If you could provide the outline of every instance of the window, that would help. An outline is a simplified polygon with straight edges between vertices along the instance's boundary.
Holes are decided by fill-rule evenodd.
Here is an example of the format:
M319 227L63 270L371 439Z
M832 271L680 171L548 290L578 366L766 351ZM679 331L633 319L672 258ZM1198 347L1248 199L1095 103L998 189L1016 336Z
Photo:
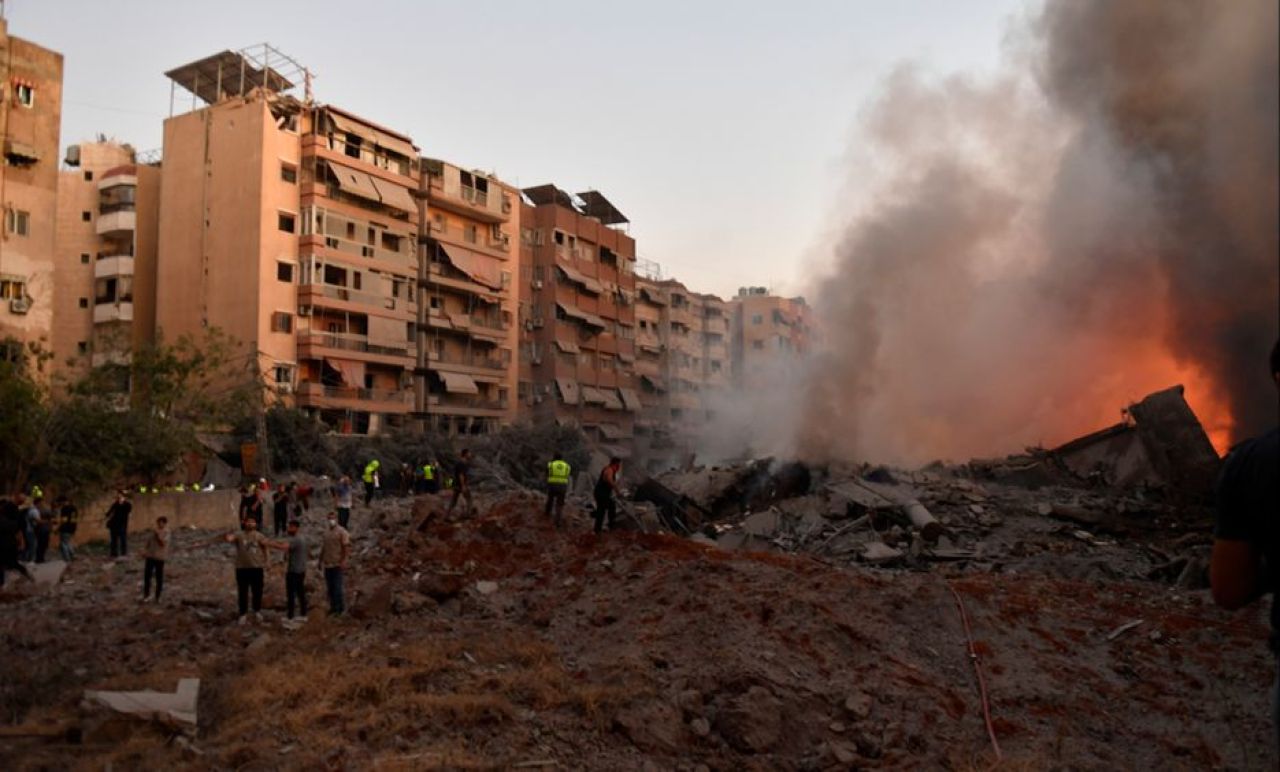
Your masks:
M15 98L18 104L28 108L34 107L34 86L25 83L15 85Z
M82 211L82 222L91 222L92 219L92 215L90 211Z
M464 232L464 237L467 242L472 243L478 243L478 228L474 225L467 225Z
M83 309L87 309L89 305L87 297L81 297L78 302L79 304L79 308Z
M383 249L400 254L402 245L402 237L383 230L381 233L381 245Z
M273 368L273 377L276 384L283 385L291 385L293 381L294 367L290 365L278 364Z
M437 296L430 297L429 306L432 309L437 309L437 310L441 308L441 298Z
M6 227L7 231L16 235L23 236L29 235L29 224L30 216L29 212L13 209L9 209L6 213Z
M86 253L82 253L80 256L80 260L82 264L88 264L90 261L90 255Z
M564 246L565 242L565 234L559 230L553 231L554 241L556 245Z
M282 282L289 283L293 283L293 278L294 268L293 264L285 262L277 262L277 279Z
M76 343L79 354L84 354L88 352L88 345L87 341L80 341Z
M285 312L274 312L271 317L271 331L274 332L288 333L292 332L292 315Z
M0 299L6 300L17 299L25 298L25 280L10 276L0 278Z
M291 184L297 184L297 167L286 163L281 163L281 179L285 182Z
M752 348L758 350L762 350L764 347L763 341L758 340L752 342Z
M512 276L511 272L507 271L502 271L500 275L501 288L505 290L510 288Z
M92 171L85 171L83 176L85 181L93 181L94 176Z
M762 324L763 320L763 316L759 314L752 315L752 324L757 325Z
M346 156L358 159L361 157L361 150L362 138L355 134L346 133L345 136L344 151Z
M95 304L123 303L132 302L132 277L113 278L99 279L95 281Z
M283 232L294 233L296 229L296 217L292 214L282 212L278 214L278 229Z

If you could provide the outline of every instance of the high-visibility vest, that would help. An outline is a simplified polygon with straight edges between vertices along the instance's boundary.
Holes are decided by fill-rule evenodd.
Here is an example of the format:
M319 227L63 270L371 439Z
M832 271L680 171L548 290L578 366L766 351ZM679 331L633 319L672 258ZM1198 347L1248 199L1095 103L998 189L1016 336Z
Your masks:
M423 480L434 480L435 472L433 465L427 464L423 466Z
M567 462L557 459L548 463L548 483L555 484L567 484L570 478L571 468Z
M43 498L43 491L40 485L32 485L31 490L31 498L34 499L39 498Z
M374 480L374 474L380 465L376 459L368 463L364 469L362 477L363 481L367 483L372 483Z

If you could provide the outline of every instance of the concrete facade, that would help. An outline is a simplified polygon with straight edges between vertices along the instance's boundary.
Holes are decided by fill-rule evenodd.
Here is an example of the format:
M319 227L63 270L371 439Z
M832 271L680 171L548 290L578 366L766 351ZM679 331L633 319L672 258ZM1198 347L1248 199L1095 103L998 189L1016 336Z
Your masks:
M767 389L777 384L781 375L791 372L814 347L817 335L812 308L800 297L787 298L769 294L765 287L741 288L729 304L732 310L731 333L734 387L739 390Z
M57 277L52 345L55 370L71 380L84 375L91 366L126 361L130 350L152 339L154 332L154 306L160 170L156 165L137 164L134 148L114 141L85 142L68 148L67 168L60 172L58 184L55 271Z
M417 412L426 428L448 434L488 433L515 420L518 373L516 317L519 291L514 279L519 269L520 191L491 175L435 159L423 158L420 185L420 284L424 301L417 334L420 357L416 387Z
M526 189L521 240L521 382L519 392L521 411L538 421L580 426L594 439L620 457L630 455L640 403L636 371L635 240L621 228L628 221L595 190L572 196L550 184Z
M0 224L0 342L39 343L47 349L52 343L55 303L55 242L63 63L63 55L9 34L6 20L0 18L0 137L3 143L3 163L0 167L0 203L3 209L3 220ZM5 344L4 356L15 356L12 344Z

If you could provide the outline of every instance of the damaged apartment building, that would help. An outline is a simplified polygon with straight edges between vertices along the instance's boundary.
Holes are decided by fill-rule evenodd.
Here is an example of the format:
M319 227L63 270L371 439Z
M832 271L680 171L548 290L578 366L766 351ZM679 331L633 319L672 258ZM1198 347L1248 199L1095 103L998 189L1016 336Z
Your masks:
M629 456L634 437L635 418L641 407L635 375L635 240L627 233L628 219L599 191L586 191L573 196L555 186L548 184L524 189L521 238L521 352L519 396L523 410L535 420L579 426L614 455Z

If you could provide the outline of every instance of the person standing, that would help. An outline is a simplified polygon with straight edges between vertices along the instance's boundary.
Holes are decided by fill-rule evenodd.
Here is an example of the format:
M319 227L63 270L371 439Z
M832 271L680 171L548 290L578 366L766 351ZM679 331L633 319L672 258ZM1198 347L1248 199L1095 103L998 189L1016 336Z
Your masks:
M1243 609L1267 594L1272 594L1270 646L1280 672L1280 604L1276 601L1280 590L1280 496L1280 426L1258 437L1243 442L1231 449L1221 468L1216 491L1216 518L1210 564L1211 595L1218 605L1229 610ZM1272 689L1272 707L1277 744L1280 748L1280 678L1278 674ZM1271 377L1280 392L1280 343L1278 339L1270 354Z
M78 509L67 497L63 496L60 501L58 525L59 547L62 559L68 563L75 559L75 549L74 545L75 535L78 525L79 514Z
M350 557L350 534L338 524L336 513L330 513L327 518L327 528L322 541L319 564L325 579L330 614L335 616L345 613L345 571Z
M288 537L284 544L287 559L286 574L287 619L291 620L295 619L295 603L300 614L299 621L306 622L308 614L308 605L305 582L305 576L309 547L308 541L300 532L299 520L294 519L289 522L287 527Z
M594 519L594 529L596 534L600 534L606 517L610 531L615 528L617 508L615 497L619 490L618 476L620 472L622 463L620 457L611 457L609 464L603 468L594 489L595 508Z
M164 578L164 570L168 555L171 537L171 533L167 527L168 521L167 517L161 516L155 521L155 527L148 533L148 540L143 550L144 564L144 575L142 603L148 602L153 578L155 583L154 601L158 603L162 593Z
M459 460L455 463L453 471L454 487L454 492L446 514L451 516L461 497L466 499L466 514L472 514L474 510L470 489L470 479L471 453L469 449L463 449L460 454Z
M35 562L37 547L37 529L40 519L40 509L38 505L38 500L33 500L25 507L23 521L25 549L23 554L25 562L30 563Z
M563 459L563 455L558 449L553 455L553 459L547 464L547 497L543 515L552 518L553 525L558 529L562 523L562 515L571 475L571 466Z
M45 562L52 533L52 513L48 508L44 507L42 498L36 498L33 502L33 509L36 513L35 530L36 545L34 558L37 565Z
M262 621L261 607L264 581L264 571L267 561L268 540L257 528L257 521L250 516L244 520L241 531L224 534L222 540L235 546L235 572L237 587L238 609L238 624L246 624L252 595L252 609L258 622Z
M273 496L273 535L277 537L282 536L286 530L286 525L289 518L289 508L290 504L288 490L284 484L279 484Z
M362 479L365 489L365 506L370 507L378 485L378 471L381 463L376 459L373 459L366 464L362 474Z
M265 523L264 513L265 507L263 496L263 489L259 486L254 486L250 490L245 498L242 502L243 509L242 522L252 519L256 525L261 525Z
M132 510L132 504L123 490L119 490L115 500L109 508L106 514L106 524L110 538L110 557L115 558L127 556L127 538L129 518Z
M11 499L0 500L0 588L4 587L6 571L16 571L21 574L29 581L35 581L29 570L18 561L25 546L23 539L23 519L25 515L22 505L25 501L24 494L18 493Z
M422 469L423 491L428 494L434 495L440 491L440 485L437 472L438 465L434 460L430 460L423 465Z
M349 527L349 523L354 495L352 481L349 476L343 475L339 480L335 489L335 501L338 519L341 526L345 529Z

